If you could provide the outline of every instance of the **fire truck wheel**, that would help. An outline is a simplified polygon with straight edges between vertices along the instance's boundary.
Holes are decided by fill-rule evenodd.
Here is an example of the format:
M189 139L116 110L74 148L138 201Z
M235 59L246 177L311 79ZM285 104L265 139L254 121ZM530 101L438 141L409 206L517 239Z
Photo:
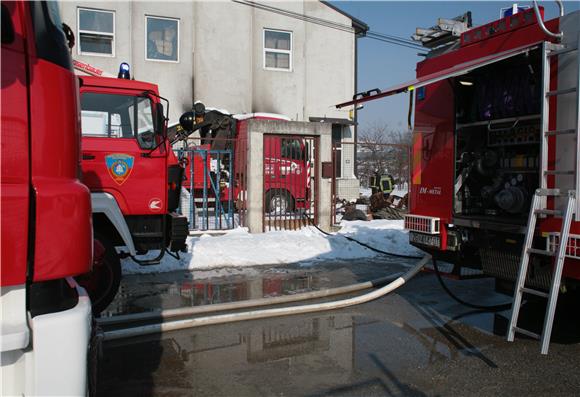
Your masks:
M78 281L87 291L91 300L93 315L97 316L105 309L106 309L113 300L119 288L121 277L121 266L119 257L112 243L106 238L97 232L95 232L95 255L98 250L96 246L99 244L105 249L99 259L96 254L93 263L93 270L89 273L80 277Z
M283 189L271 189L266 194L266 211L269 213L274 213L279 214L288 212L293 210L294 204L293 199L289 192Z

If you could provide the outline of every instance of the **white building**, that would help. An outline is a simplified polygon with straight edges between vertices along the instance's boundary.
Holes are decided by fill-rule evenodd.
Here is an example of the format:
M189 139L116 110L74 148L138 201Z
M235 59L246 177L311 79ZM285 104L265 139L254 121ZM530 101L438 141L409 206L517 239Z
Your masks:
M121 62L130 63L133 78L159 84L160 94L170 100L170 123L174 122L198 100L210 107L225 109L232 113L266 112L284 114L297 121L332 122L334 141L354 141L356 137L355 115L343 110L337 110L334 105L353 97L356 90L356 67L357 39L369 29L365 24L324 1L304 1L251 3L242 0L238 1L170 2L143 2L73 1L60 3L62 20L71 27L77 39L72 57L116 75ZM343 145L337 170L339 197L349 199L358 197L358 181L354 176L354 145Z

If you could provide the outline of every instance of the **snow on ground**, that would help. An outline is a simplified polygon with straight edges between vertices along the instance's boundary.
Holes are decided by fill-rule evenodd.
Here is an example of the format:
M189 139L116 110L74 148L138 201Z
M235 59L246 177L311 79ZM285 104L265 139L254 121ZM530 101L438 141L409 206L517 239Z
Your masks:
M419 251L409 245L407 232L403 228L403 220L374 220L372 221L361 221L343 222L341 230L332 236L325 236L313 227L306 227L297 231L275 231L251 235L245 228L238 228L228 231L225 235L217 236L205 235L187 238L188 252L182 253L179 261L166 254L160 265L148 266L140 266L130 259L122 260L123 274L166 272L176 270L204 270L221 267L239 267L304 262L308 263L338 259L372 258L379 254L348 240L341 236L346 235L378 249L406 255L418 255ZM157 253L150 253L149 257L154 257Z

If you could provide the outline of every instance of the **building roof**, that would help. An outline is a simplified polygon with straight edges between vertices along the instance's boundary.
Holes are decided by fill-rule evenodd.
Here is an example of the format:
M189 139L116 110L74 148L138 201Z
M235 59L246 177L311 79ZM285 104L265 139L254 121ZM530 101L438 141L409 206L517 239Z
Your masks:
M329 2L330 1L320 0L321 3L325 5L348 18L352 21L352 27L354 28L357 35L362 35L364 36L369 29L369 26L365 23L342 10Z
M350 125L357 125L357 123L349 119L343 118L338 118L316 117L309 117L309 121L312 122L329 123L333 124Z

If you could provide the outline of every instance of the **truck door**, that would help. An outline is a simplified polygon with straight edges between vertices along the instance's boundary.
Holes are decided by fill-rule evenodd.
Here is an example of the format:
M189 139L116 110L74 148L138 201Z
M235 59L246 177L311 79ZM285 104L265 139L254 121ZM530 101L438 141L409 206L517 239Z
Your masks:
M1 241L2 287L10 285L23 285L26 280L26 270L28 234L29 197L30 185L29 172L30 168L27 101L28 89L25 56L25 32L20 23L23 18L19 4L12 2L1 2L2 21L1 70L2 88L1 92L2 108L1 116L2 132L1 161L1 226L2 230Z
M124 215L151 215L166 213L167 203L167 153L165 145L158 145L162 136L155 132L155 114L156 108L154 98L144 93L93 87L84 87L81 91L82 131L82 166L84 181L92 192L107 192L114 196Z

